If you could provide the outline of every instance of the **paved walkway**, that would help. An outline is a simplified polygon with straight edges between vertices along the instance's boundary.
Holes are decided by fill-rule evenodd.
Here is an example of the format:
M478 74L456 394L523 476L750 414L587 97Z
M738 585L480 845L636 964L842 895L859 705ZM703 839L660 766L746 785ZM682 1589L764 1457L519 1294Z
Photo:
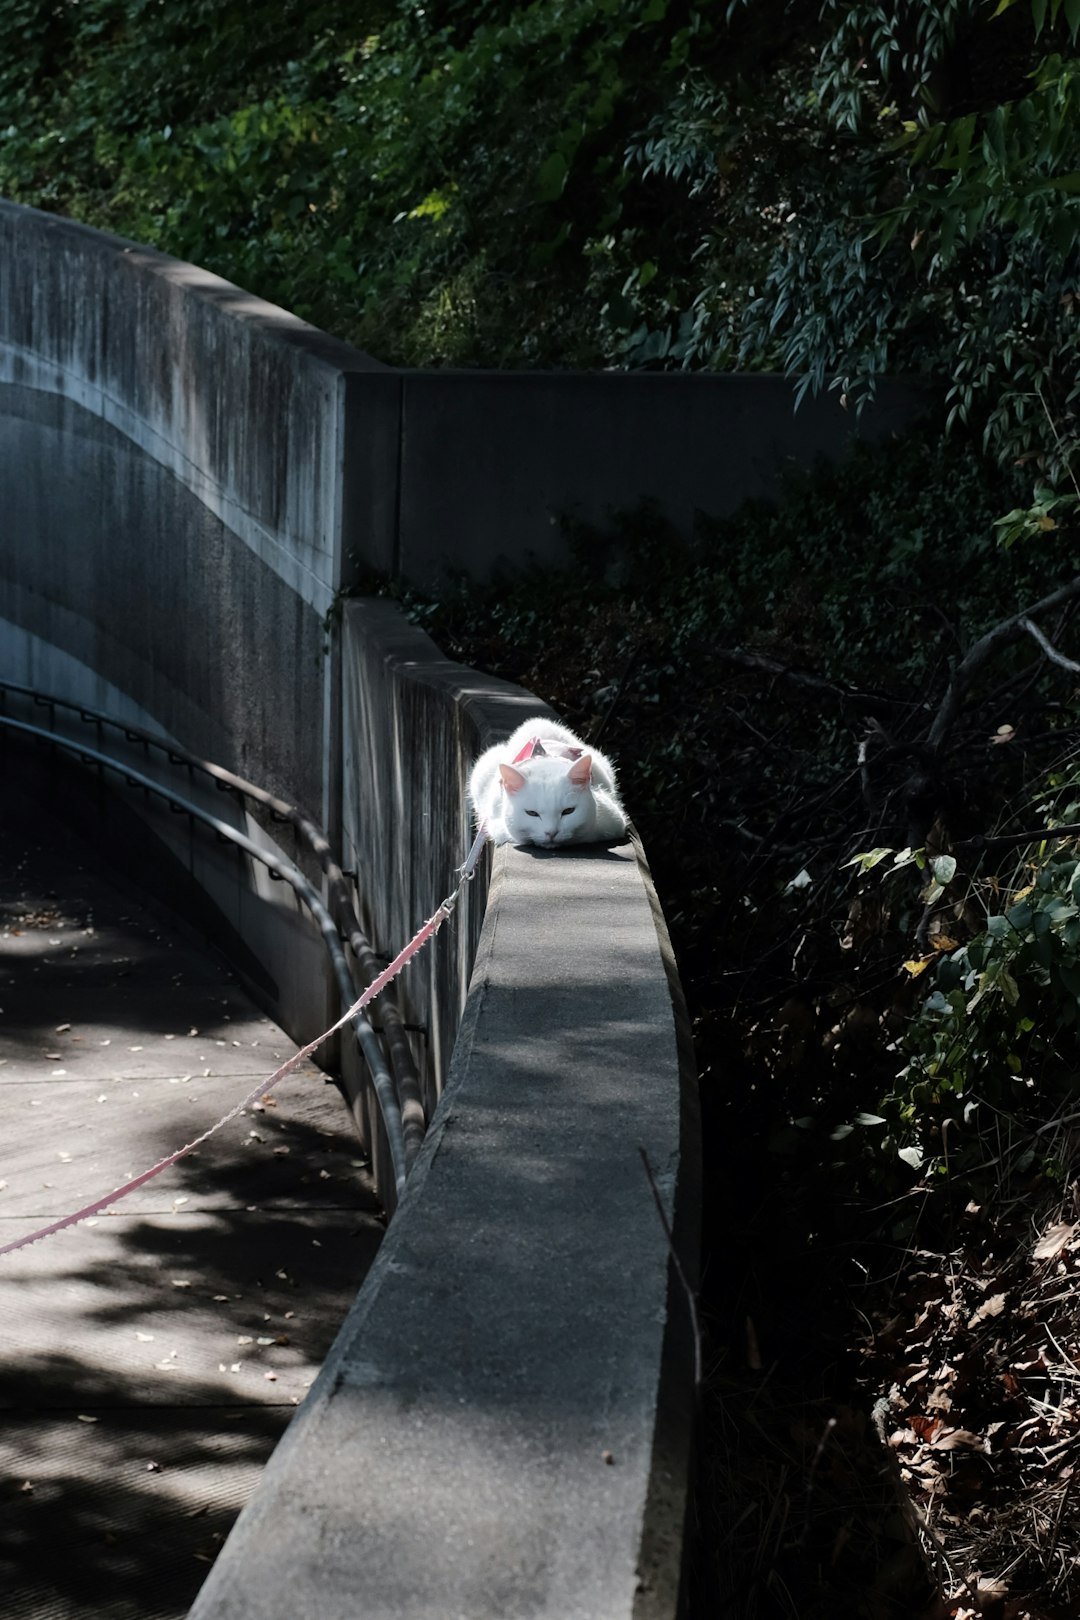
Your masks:
M226 1533L313 1378L376 1250L382 1227L342 1102L316 1069L304 1067L253 1112L104 1215L0 1260L0 1615L7 1620L173 1620L185 1615ZM5 785L0 798L0 1243L28 1232L114 1186L197 1134L294 1048L250 1003L223 962L164 924L136 895L111 883L94 852Z

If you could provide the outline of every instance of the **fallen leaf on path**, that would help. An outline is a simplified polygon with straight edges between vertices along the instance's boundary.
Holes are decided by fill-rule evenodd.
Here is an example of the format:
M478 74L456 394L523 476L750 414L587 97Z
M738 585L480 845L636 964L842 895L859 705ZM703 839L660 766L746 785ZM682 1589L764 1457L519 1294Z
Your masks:
M1060 1255L1077 1231L1077 1223L1069 1223L1061 1222L1049 1228L1032 1251L1035 1260L1052 1259Z
M970 1449L982 1452L987 1450L984 1440L979 1436L967 1430L957 1429L948 1432L932 1442L934 1449L939 1450Z
M968 1322L968 1329L974 1328L980 1321L1000 1315L1004 1311L1006 1297L1002 1292L989 1297L976 1311Z

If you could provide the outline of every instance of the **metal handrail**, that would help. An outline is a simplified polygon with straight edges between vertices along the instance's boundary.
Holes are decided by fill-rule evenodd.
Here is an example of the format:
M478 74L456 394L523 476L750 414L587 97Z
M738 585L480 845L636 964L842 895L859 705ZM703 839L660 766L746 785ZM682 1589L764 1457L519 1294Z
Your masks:
M115 771L129 783L162 799L169 805L199 821L267 867L271 876L285 880L312 913L331 959L344 1009L352 1005L360 991L352 979L336 924L313 885L295 865L284 856L273 856L242 832L133 767L56 732L0 713L0 725L62 748L84 761ZM398 1197L403 1192L407 1171L403 1125L397 1093L376 1036L368 1020L361 1013L350 1021L370 1073L387 1135Z
M77 715L85 723L103 724L123 733L125 738L159 750L174 764L183 764L208 776L220 789L233 791L268 811L275 820L290 823L319 861L326 878L333 915L367 982L375 977L383 967L361 925L349 895L348 884L340 865L335 861L329 839L323 828L305 810L281 799L232 772L136 724L120 720L91 706L59 697L16 682L0 679L0 692L15 692L40 706L61 707ZM386 991L380 1004L382 1025L393 1071L404 1136L406 1165L410 1170L426 1132L426 1115L420 1083L404 1024L392 993Z

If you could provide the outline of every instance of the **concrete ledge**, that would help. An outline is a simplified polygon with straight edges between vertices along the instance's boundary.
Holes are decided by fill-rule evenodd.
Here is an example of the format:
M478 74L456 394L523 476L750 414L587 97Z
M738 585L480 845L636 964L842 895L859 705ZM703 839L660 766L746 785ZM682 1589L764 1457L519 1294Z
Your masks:
M459 1620L620 1620L676 1613L688 1458L690 1367L684 1301L669 1289L669 1252L638 1150L647 1152L669 1213L682 1231L695 1226L696 1158L681 1002L668 976L648 872L633 844L607 851L498 851L472 983L446 1089L419 1162L372 1270L315 1385L216 1564L191 1615L196 1620Z
M342 839L344 865L357 872L357 899L375 947L388 956L397 951L449 890L473 835L465 789L470 764L485 747L511 732L524 717L548 712L545 705L520 686L468 669L450 659L389 600L359 597L344 604L341 626L343 784ZM461 897L452 923L398 981L397 995L404 1017L417 1030L414 1046L429 1116L441 1095L469 984L486 904L488 861Z

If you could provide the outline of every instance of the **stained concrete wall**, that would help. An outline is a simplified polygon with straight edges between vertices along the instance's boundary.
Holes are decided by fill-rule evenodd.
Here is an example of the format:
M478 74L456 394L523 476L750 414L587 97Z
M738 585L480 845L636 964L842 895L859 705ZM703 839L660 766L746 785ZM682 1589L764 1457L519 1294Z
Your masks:
M52 216L0 202L0 382L63 397L113 427L188 490L321 619L338 589L362 565L434 586L455 570L483 578L505 566L566 559L561 518L603 522L611 510L651 498L686 533L697 509L724 514L748 496L770 496L785 465L841 454L853 436L882 437L913 420L927 400L918 386L885 381L874 406L857 418L834 391L793 409L793 383L779 377L636 374L396 372L196 267Z
M293 800L323 807L326 708L321 615L172 474L116 428L63 395L0 383L0 619L12 626L1 675L30 682L32 645L59 648L71 662L65 672L54 668L61 696L92 700L81 671L89 671L135 703L172 738Z
M342 626L344 789L342 834L345 865L357 873L358 898L373 942L386 956L395 952L452 888L473 834L464 793L471 760L528 716L551 712L525 689L467 669L445 657L425 633L408 622L393 604L375 598L346 602ZM430 1114L441 1092L467 991L485 907L489 861L485 856L475 880L464 889L453 918L430 948L398 982L398 998L404 1018L416 1028L413 1042Z
M54 216L0 202L0 380L69 399L117 429L193 494L320 615L326 611L341 573L344 395L352 375L381 370L377 362L199 268Z
M62 648L136 699L181 741L325 817L331 801L332 670L324 659L322 621L342 580L345 398L353 374L379 370L376 362L198 268L37 211L0 203L0 618Z
M362 565L433 586L457 570L482 579L506 566L567 559L560 521L567 516L601 524L612 509L651 499L686 533L697 510L723 514L747 497L773 495L784 467L840 454L854 436L883 437L911 421L927 403L920 387L883 382L876 405L857 418L834 391L794 409L793 383L780 377L597 373L396 372L196 267L52 216L0 202L0 382L79 405L164 469L319 619ZM270 622L265 636L271 657L294 660L305 688L310 630ZM15 393L0 403L10 416L29 412L28 395Z
M338 668L323 622L343 579L346 439L363 427L363 410L345 403L354 376L381 371L376 362L204 271L62 219L0 202L0 675L133 720L333 823L339 805ZM319 1033L337 999L318 932L252 862L243 868L245 894L237 893L237 863L182 837L180 824L166 816L157 826L174 855L212 895L227 927L242 924L262 962L266 1009L301 1040ZM388 446L389 467L378 468L378 434L365 438L367 475L386 486L396 474L396 446Z

